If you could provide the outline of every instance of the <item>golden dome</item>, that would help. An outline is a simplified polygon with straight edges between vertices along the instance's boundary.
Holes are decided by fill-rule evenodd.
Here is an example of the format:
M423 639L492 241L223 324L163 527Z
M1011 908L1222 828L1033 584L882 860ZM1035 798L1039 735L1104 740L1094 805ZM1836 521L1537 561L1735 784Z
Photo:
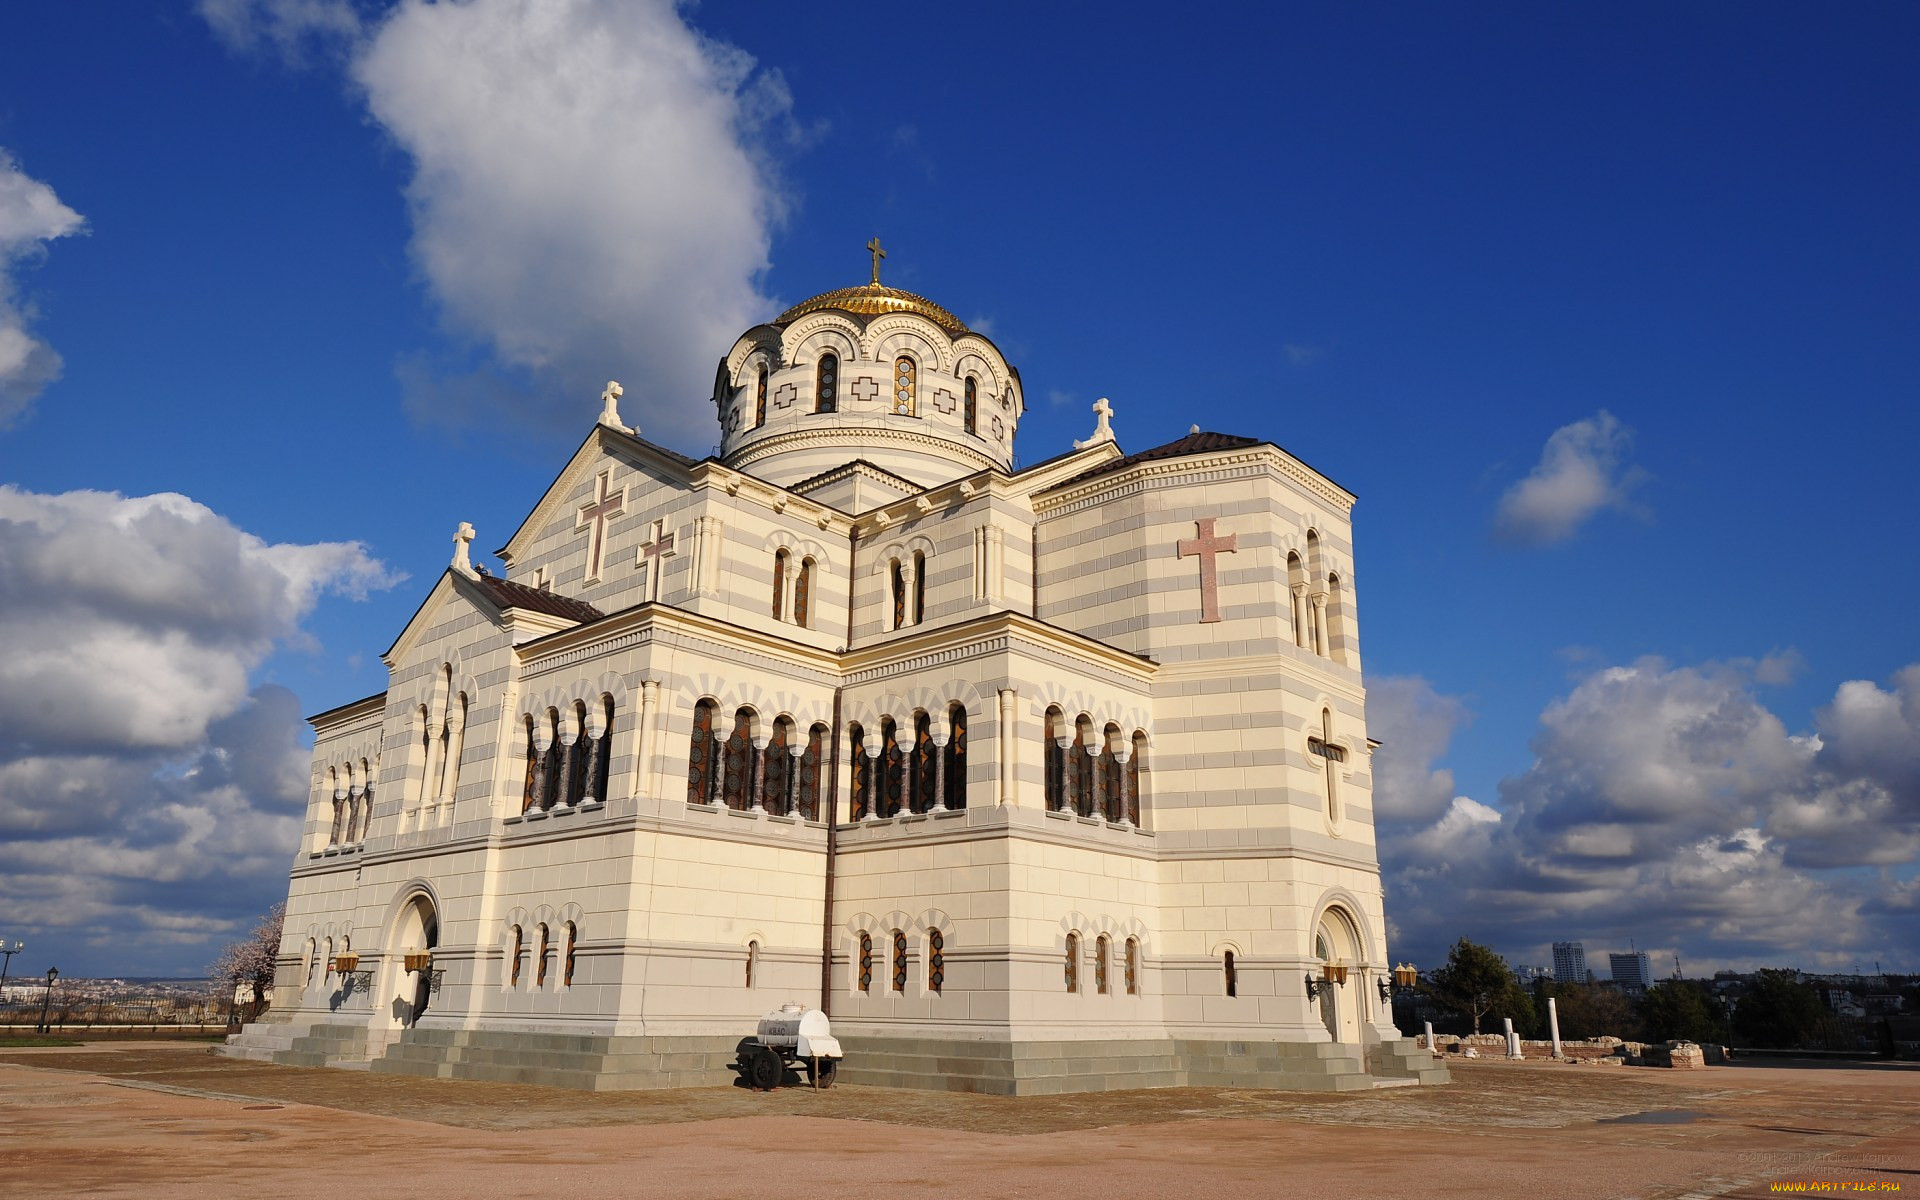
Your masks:
M789 308L774 320L773 324L784 325L810 313L825 310L836 310L864 316L871 316L900 312L916 313L933 321L954 335L968 332L966 326L944 308L922 296L875 283L832 290Z

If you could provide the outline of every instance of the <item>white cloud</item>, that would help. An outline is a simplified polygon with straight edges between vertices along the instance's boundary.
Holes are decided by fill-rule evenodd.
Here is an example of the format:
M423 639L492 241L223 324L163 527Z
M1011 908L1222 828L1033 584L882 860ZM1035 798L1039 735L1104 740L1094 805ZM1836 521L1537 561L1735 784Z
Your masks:
M61 371L62 359L50 346L30 333L35 310L18 296L14 270L44 254L48 241L84 232L84 218L60 201L51 187L26 175L5 150L0 148L0 431L16 421Z
M298 700L282 688L249 686L249 676L273 649L301 636L300 624L324 593L360 596L399 580L356 543L269 544L182 495L133 497L87 491L48 495L0 485L0 907L12 932L40 931L120 941L107 963L161 970L195 968L206 958L154 960L144 939L192 943L182 919L212 909L196 937L218 939L226 921L244 922L280 890L307 788Z
M1451 770L1433 768L1467 718L1466 705L1457 697L1440 695L1424 678L1387 676L1369 679L1367 706L1369 735L1383 743L1373 756L1373 805L1378 820L1409 822L1433 821L1447 810L1454 798L1455 783Z
M1586 521L1604 508L1627 509L1630 492L1643 476L1641 472L1622 463L1631 441L1631 432L1604 409L1593 417L1564 426L1549 436L1537 466L1501 497L1496 516L1495 532L1505 540L1539 546L1567 540Z
M200 11L229 44L294 53L332 39L375 120L409 156L413 259L452 332L486 347L492 359L473 370L418 358L402 368L416 411L428 419L457 423L499 418L582 430L592 422L601 383L613 376L627 385L626 416L649 435L702 445L713 438L709 397L715 360L738 334L775 311L758 282L768 263L771 233L787 206L770 148L791 131L791 100L778 74L756 70L751 56L691 29L669 0L479 0L449 4L405 0L363 24L345 4L306 0L202 0Z

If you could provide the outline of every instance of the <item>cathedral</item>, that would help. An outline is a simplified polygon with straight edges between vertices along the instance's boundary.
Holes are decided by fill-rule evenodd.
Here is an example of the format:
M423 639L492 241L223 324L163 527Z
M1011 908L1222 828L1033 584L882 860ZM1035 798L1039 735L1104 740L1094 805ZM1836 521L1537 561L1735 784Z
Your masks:
M599 419L489 567L473 560L470 524L455 531L453 559L386 653L387 690L317 715L309 808L293 865L272 1011L229 1041L224 1053L293 1064L606 1089L731 1084L736 1045L762 1014L794 1000L830 1013L848 1083L1015 1094L1189 1085L1339 1090L1446 1080L1446 1072L1396 1031L1374 830L1349 492L1271 441L1206 430L1127 454L1101 401L1091 435L1059 454L1016 468L1012 446L1025 405L1021 376L991 341L927 298L881 284L878 240L870 283L823 293L742 334L720 359L713 384L720 453L695 461L623 424L618 383L607 386Z

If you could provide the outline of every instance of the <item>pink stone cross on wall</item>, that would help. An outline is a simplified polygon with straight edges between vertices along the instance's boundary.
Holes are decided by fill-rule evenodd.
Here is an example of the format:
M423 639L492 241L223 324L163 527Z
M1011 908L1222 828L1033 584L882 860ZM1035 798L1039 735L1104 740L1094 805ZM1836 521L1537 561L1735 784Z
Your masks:
M1177 544L1178 557L1198 556L1200 561L1201 610L1200 623L1216 623L1222 619L1218 607L1218 588L1216 554L1236 552L1237 534L1216 537L1214 532L1215 518L1195 519L1197 538L1181 540Z

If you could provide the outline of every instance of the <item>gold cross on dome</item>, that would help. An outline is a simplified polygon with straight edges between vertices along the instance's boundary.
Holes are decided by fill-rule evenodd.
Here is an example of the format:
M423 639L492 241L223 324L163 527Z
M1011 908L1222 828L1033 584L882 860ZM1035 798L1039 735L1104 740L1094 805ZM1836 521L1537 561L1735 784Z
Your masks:
M880 241L876 234L865 247L872 255L872 267L871 286L880 286L880 263L886 256L886 252L882 249Z

